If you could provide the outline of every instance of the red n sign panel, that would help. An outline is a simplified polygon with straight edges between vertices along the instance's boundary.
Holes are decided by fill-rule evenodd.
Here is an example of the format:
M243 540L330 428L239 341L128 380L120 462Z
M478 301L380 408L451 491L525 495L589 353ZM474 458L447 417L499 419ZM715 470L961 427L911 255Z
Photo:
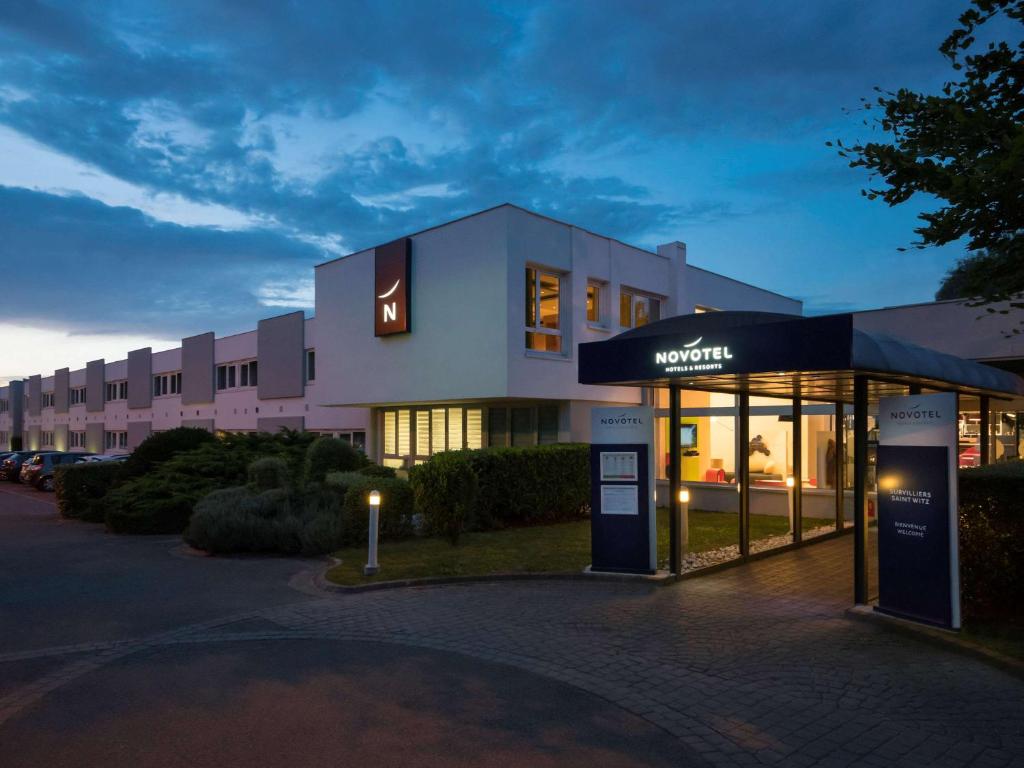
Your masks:
M375 248L375 288L374 293L375 333L377 337L410 332L411 288L410 282L411 270L411 239L405 238Z

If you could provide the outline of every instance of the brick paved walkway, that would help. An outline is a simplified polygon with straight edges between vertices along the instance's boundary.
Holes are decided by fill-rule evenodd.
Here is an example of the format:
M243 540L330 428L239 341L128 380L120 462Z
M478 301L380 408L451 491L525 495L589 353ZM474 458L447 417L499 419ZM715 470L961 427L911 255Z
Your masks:
M974 660L842 618L850 599L851 539L846 536L715 575L662 588L606 582L521 582L408 589L324 597L223 619L140 640L34 652L33 657L75 653L68 663L0 698L0 723L71 681L129 654L166 645L302 638L358 640L442 650L523 669L571 685L612 702L677 737L685 754L699 754L708 765L867 766L1024 766L1024 683Z

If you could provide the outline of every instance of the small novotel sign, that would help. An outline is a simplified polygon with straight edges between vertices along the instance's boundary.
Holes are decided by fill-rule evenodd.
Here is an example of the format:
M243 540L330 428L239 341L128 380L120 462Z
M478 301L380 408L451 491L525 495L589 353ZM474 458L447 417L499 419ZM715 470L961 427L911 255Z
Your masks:
M684 344L678 349L658 350L654 352L655 365L662 366L664 373L681 374L724 370L727 362L733 359L733 355L727 345L702 345L703 337L699 337L694 340Z
M407 237L376 248L374 254L374 330L377 337L410 332L411 296L410 284L411 274L411 240Z

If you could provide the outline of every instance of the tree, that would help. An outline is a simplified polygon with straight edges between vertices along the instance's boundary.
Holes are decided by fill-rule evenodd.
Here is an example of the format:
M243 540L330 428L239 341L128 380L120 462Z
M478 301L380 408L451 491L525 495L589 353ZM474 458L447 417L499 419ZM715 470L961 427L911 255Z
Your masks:
M924 95L904 88L893 92L875 88L879 95L872 101L862 98L862 108L871 114L863 122L888 134L888 140L847 145L836 141L840 155L850 160L850 167L868 169L873 180L879 178L885 183L862 191L862 195L896 206L918 193L932 196L943 204L936 210L918 215L924 224L914 230L920 239L911 246L920 249L966 238L971 253L950 270L936 298L971 298L977 306L1007 301L1012 308L1024 308L1024 39L1011 44L1001 40L983 45L977 43L978 28L1003 15L1014 29L1024 29L1024 0L975 0L959 18L959 25L938 48L960 78L945 83L939 95Z

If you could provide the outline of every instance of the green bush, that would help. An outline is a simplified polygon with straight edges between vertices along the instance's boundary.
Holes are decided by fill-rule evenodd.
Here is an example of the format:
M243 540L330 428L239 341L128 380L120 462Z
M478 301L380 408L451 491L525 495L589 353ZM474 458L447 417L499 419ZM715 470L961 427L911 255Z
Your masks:
M57 465L54 472L54 481L58 511L65 518L94 522L102 522L104 518L104 506L103 499L110 489L120 480L123 466L116 462L93 462L88 463Z
M180 427L151 435L140 443L124 463L124 478L140 476L148 472L156 465L180 453L187 452L216 439L208 430L196 428Z
M469 527L477 505L478 495L478 480L470 461L471 452L457 451L436 454L427 462L415 468L411 475L411 483L414 494L416 510L423 515L428 532L441 535L455 545L463 532Z
M107 495L106 523L109 529L118 533L180 533L185 530L195 504L212 491L243 485L248 481L248 467L256 459L267 456L277 456L287 463L289 476L296 477L302 466L312 436L285 430L277 434L230 435L207 442L192 450L178 454L155 466L147 473L123 483Z
M340 471L353 471L364 467L368 462L364 454L346 442L336 438L328 437L321 437L313 441L307 449L304 475L306 482L322 482L329 472Z
M961 470L959 474L959 522L962 607L966 618L1009 620L1024 624L1024 461L1016 460L972 469Z
M342 504L342 517L344 524L344 544L355 545L367 543L369 526L369 494L371 490L378 490L382 498L379 514L379 536L381 540L397 540L411 536L414 532L413 523L414 506L412 490L408 481L396 478L372 477L361 476L351 480L346 486Z
M396 470L391 467L387 467L371 463L358 470L359 473L368 476L393 478L397 476Z
M491 530L505 527L563 522L582 519L588 514L590 493L589 446L578 444L551 445L519 448L493 448L437 454L424 464L411 468L410 477L417 494L417 510L429 519L430 515L420 502L429 503L436 498L444 498L443 476L454 459L441 457L461 456L468 463L477 479L478 490L473 512L464 523L469 530ZM431 467L440 460L440 467Z
M256 491L263 491L285 488L288 482L288 462L283 458L276 456L269 456L254 460L247 468L249 485Z

